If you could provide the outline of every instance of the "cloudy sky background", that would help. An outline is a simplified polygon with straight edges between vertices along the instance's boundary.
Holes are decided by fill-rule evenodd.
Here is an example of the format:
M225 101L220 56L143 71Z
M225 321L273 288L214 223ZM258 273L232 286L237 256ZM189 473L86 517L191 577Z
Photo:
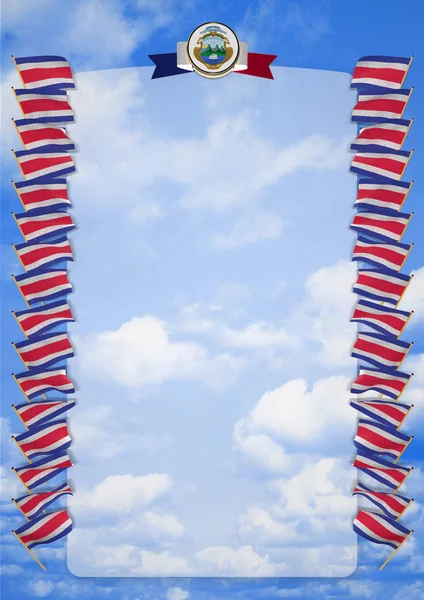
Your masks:
M346 144L354 134L346 116L354 100L345 74L277 69L274 83L236 76L212 84L193 75L150 83L148 68L81 74L72 101L79 118L71 133L79 145L78 170L71 188L79 230L73 237L77 260L71 274L77 292L72 297L78 321L71 333L79 355L71 371L78 384L79 411L71 419L77 465L70 478L78 491L71 508L77 527L69 539L68 565L76 575L165 575L343 576L352 573L357 559L349 522L355 508L348 495L353 476L347 462L352 455L353 418L346 408L346 388L354 368L347 353L354 334L347 324L353 300L349 293L354 271L347 261L353 237L347 231L355 182L347 172ZM68 584L60 586L65 560L62 545L37 551L49 564L48 576L42 578L7 533L21 521L7 503L18 488L6 469L21 459L14 449L4 447L4 573L8 597L13 598L16 576L28 571L18 597L73 595L132 597L135 589L142 599L161 594L173 600L258 593L263 597L363 596L380 590L365 564L385 557L387 550L361 545L360 566L353 577L324 585L318 580L303 584L270 580L248 584L153 581L80 580L67 573ZM120 3L74 3L81 18L64 15L62 41L40 50L46 19L38 21L40 37L25 35L25 24L40 18L40 13L20 12L8 5L5 14L13 53L64 52L82 70L138 65L137 48L152 34L149 52L170 50L158 47L158 36L184 39L173 2L163 12L143 1L134 12ZM417 344L408 362L417 374L422 361L423 275L419 269L403 306L417 311L409 331ZM304 25L303 47L325 40L331 29L325 7L315 16L288 4L285 21ZM403 584L419 599L419 544L413 540L401 553L392 598ZM268 2L268 14L252 5L236 29L257 50L270 51L259 27L280 9ZM3 280L6 312L21 304L7 274L17 269L15 257L7 247ZM8 119L17 109L4 92L5 148L16 146ZM404 492L417 497L422 475L418 468ZM404 520L418 530L421 512L418 501ZM418 403L424 384L417 376L407 395ZM3 244L16 240L16 230L4 219ZM5 431L17 426L6 401L3 413ZM16 198L4 187L5 213L16 208ZM110 31L123 40L116 48L100 42ZM5 320L5 344L16 338L15 324ZM7 345L5 373L19 368ZM406 268L420 269L420 250L417 246ZM16 78L8 66L3 75L5 91ZM16 169L11 161L4 166L4 186ZM46 2L43 8L52 20L58 3ZM4 387L16 403L20 395L7 381ZM256 37L247 34L252 18L258 23ZM407 422L416 431L419 406ZM417 467L416 448L404 456ZM418 225L417 217L410 228L412 242ZM103 294L106 283L114 293ZM314 89L313 102L305 90ZM413 211L414 194L407 205Z

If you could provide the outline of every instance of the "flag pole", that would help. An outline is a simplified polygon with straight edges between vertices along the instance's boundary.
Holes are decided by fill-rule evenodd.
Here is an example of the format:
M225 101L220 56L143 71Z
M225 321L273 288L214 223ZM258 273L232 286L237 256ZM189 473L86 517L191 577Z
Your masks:
M11 149L12 152L19 167L23 177L26 181L26 177L21 165L15 152L14 149Z
M28 368L25 362L22 358L18 351L14 342L12 342L12 345L16 351L18 355L21 359L25 367L25 368L29 369Z
M413 403L405 414L403 418L396 429L397 430L399 429L408 415L411 411L414 406L414 404Z
M397 493L400 488L403 484L407 478L411 473L414 469L414 467L411 467L409 471L402 482L398 486L394 491L393 494Z
M409 445L414 438L414 436L411 436L409 440L405 446L402 451L399 455L395 460L394 463L398 463L397 462L402 455L403 453Z
M23 263L21 258L18 252L14 243L12 241L12 244L11 244L16 253L17 256L21 264L21 265L26 272L27 270Z
M31 464L31 461L21 447L18 443L15 438L16 437L12 435L11 437L19 448L24 455L28 462Z
M21 234L24 239L24 240L27 244L28 241L21 228L19 224L18 220L17 220L14 212L12 212L12 215L14 219L16 224L18 227Z
M15 120L13 118L11 119L18 135L23 146L26 151L28 149L24 142L16 124ZM406 135L405 136L406 138Z
M23 110L21 103L20 103L18 98L16 94L16 92L13 86L12 85L12 89L15 96L15 98L21 110L23 117L26 118L26 116Z
M17 286L28 308L30 308L30 305L27 300L25 296L17 282L15 277L12 273L12 278Z
M12 532L15 536L22 544L30 554L36 561L43 570L46 571L46 568L35 555L28 547L19 537L13 529Z
M414 243L412 243L407 253L403 259L403 260L399 268L398 267L398 272L400 272L402 268L410 253L410 252L414 246ZM409 221L408 222L409 224Z
M13 466L12 469L20 481L24 486L30 495L32 492L23 481Z
M412 180L406 192L403 200L398 210L400 211L402 208L412 187L413 183L414 185L414 180Z
M413 501L414 503L414 499L413 498L409 500L408 504L404 507L402 511L398 516L396 519L396 521L399 519L410 505Z
M414 87L411 87L411 88L408 95L408 101L406 102L401 114L399 118L402 118L404 112L406 108L406 106L414 89Z
M26 393L25 393L20 384L16 378L14 373L12 373L12 376L19 387L23 394L27 400L29 403L30 401L30 400Z
M28 336L22 327L22 326L16 316L15 310L14 312L13 310L11 311L14 317L22 332L28 340Z
M411 282L414 277L414 274L411 274L410 278L405 288L400 296L398 301L395 307L396 308L398 307L403 297ZM412 216L413 212L411 215Z
M402 360L399 364L396 370L400 370L399 369L406 358L410 350L414 344L414 342L411 342L405 354L405 355Z
M11 500L20 511L25 518L29 521L30 520L25 514L16 502L14 498L11 499Z
M414 153L414 149L413 148L410 152L409 156L405 164L399 177L399 179L400 181L408 165L413 153Z
M411 373L411 374L406 383L403 389L400 393L396 399L396 401L397 403L404 392L407 386L414 374L415 373Z
M414 313L414 310L413 310L409 312L411 313L410 314L407 319L402 329L397 337L398 340L400 336L401 335L408 324Z
M410 58L407 68L405 71L404 75L400 84L400 88L401 88L408 73L413 59L414 59L414 55L413 54Z
M11 55L12 60L21 80L23 86L25 87L25 84L20 71L16 62L14 55ZM409 70L409 65L408 68ZM405 74L406 76L406 73Z
M27 425L26 425L18 411L16 409L15 405L13 404L11 405L13 409L16 413L19 418L27 430L29 429Z
M414 530L411 530L404 540L401 543L391 554L388 558L380 568L379 570L381 571L396 553L406 541L414 532Z
M17 195L18 195L20 201L25 211L27 211L27 209L24 204L19 193L14 181L12 180L11 182Z

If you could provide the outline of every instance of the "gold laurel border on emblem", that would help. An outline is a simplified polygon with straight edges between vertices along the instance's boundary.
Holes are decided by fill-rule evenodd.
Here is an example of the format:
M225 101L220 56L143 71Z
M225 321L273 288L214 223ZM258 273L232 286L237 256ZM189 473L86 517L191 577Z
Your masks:
M193 52L197 59L208 67L208 71L203 70L195 64L190 55L189 50L189 46L191 39L196 31L205 26L211 26L211 22L205 22L197 27L191 34L187 42L187 54L194 70L201 75L208 78L217 78L222 77L230 73L233 69L239 57L240 51L240 46L239 41L235 33L231 28L224 24L219 22L212 22L212 25L222 26L232 32L237 42L237 52L231 65L226 69L218 73L213 74L210 70L220 68L224 63L233 58L234 49L230 46L229 50L232 51L231 55L218 65L209 65L200 58L200 46L197 45L201 42L206 35L211 35L210 33L200 37L196 43L196 47ZM228 38L222 38L229 44ZM199 56L194 52L198 49Z

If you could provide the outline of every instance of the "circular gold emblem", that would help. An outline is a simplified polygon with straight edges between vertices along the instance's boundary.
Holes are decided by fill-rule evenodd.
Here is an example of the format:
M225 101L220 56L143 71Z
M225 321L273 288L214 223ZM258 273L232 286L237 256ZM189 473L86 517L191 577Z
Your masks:
M227 75L234 67L237 61L240 49L237 37L233 31L224 24L212 22L203 24L193 31L187 43L187 53L195 71L203 76L211 78L221 77Z

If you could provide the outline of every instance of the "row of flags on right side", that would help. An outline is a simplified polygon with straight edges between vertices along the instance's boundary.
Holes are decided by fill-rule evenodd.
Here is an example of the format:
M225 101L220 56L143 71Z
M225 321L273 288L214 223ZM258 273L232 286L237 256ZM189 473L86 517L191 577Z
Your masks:
M351 355L359 362L357 377L352 384L351 391L356 397L366 393L366 399L351 399L350 404L359 414L358 426L354 441L357 453L353 466L376 482L376 490L359 481L352 494L366 499L374 510L359 509L353 523L353 529L357 534L371 542L388 545L393 551L380 568L380 571L414 532L398 521L414 500L397 493L414 468L397 463L414 437L399 430L413 406L398 401L413 375L399 370L414 342L400 339L414 311L399 310L398 305L413 277L400 272L414 244L400 242L414 213L400 212L413 183L401 181L414 150L404 150L403 145L414 119L404 119L404 113L413 89L402 87L413 57L367 56L360 59L355 66L351 86L358 90L357 102L352 113L352 121L358 122L358 134L351 144L351 150L355 152L350 170L359 177L355 205L357 210L350 227L357 235L351 260L359 262L357 280L353 287L358 299L351 321L357 323L358 331Z

